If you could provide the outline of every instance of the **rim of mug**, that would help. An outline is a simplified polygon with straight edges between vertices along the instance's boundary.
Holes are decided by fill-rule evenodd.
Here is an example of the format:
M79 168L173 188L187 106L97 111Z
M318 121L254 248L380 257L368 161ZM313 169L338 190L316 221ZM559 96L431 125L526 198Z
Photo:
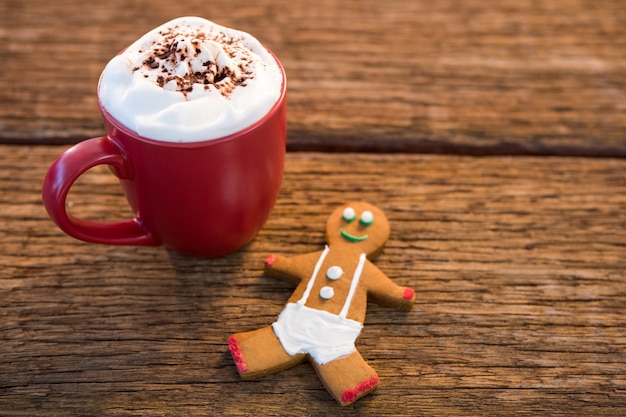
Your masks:
M195 141L184 142L160 140L145 137L124 125L111 115L102 104L98 95L98 104L103 117L118 130L135 139L155 145L167 147L173 147L192 148L213 145L233 140L255 129L276 113L286 99L287 85L286 73L281 63L273 52L266 48L277 64L282 75L281 91L279 97L269 110L258 120L242 129L228 135L210 139ZM100 80L98 86L98 93L99 89Z

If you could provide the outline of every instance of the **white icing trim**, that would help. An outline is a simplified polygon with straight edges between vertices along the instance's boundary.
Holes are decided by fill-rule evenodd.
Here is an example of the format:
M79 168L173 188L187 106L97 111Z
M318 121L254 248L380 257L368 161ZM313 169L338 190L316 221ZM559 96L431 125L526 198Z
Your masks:
M358 337L363 327L362 323L333 314L323 310L314 309L300 304L288 303L277 319L272 325L274 331L285 351L290 355L305 353L310 355L317 364L321 365L351 354L356 350L354 343Z
M326 256L330 249L330 248L327 244L315 266L314 270L305 290L304 294L297 303L302 305L306 303L311 292L317 275L323 263Z
M357 287L367 258L365 253L362 253L359 258L359 262L355 271L353 277L348 295L339 316L346 318L353 298Z
M358 264L353 276L348 295L345 301L339 316L343 318L346 318L351 305L352 300L357 289L364 266L367 259L365 253L361 253ZM315 282L315 280L330 249L330 248L327 244L316 264L313 272L307 284L307 286L301 298L296 304L302 305L306 304Z

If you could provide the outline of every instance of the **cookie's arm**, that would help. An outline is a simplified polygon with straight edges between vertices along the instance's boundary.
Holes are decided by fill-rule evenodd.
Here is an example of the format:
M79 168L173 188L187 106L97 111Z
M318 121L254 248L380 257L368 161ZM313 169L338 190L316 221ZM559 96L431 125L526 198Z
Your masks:
M311 254L300 255L288 258L280 255L270 254L265 260L264 272L266 275L286 280L291 282L298 283L303 279L304 272L308 270L311 260L316 258Z
M413 289L397 285L373 264L368 261L365 266L364 273L367 282L368 298L375 303L385 306L407 311L411 310L415 300L415 293Z

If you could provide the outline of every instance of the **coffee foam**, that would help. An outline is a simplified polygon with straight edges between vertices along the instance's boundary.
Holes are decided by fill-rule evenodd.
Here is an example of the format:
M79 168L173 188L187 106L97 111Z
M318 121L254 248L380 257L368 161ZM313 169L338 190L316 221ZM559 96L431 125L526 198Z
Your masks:
M150 31L109 62L102 73L99 86L99 99L105 110L126 127L147 138L166 141L191 142L220 138L244 129L263 117L280 98L283 81L282 71L273 56L250 34L221 26L200 17L183 17L171 21Z

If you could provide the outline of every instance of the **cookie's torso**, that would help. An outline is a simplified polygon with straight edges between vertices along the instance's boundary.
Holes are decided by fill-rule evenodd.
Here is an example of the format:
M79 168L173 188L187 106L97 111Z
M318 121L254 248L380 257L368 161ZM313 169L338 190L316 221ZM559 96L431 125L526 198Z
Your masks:
M365 317L367 299L366 282L365 274L368 261L364 255L357 252L328 248L324 251L310 254L305 261L309 269L308 276L303 276L295 292L288 301L292 303L303 302L308 307L319 310L323 310L336 315L343 315L348 318L362 323Z

